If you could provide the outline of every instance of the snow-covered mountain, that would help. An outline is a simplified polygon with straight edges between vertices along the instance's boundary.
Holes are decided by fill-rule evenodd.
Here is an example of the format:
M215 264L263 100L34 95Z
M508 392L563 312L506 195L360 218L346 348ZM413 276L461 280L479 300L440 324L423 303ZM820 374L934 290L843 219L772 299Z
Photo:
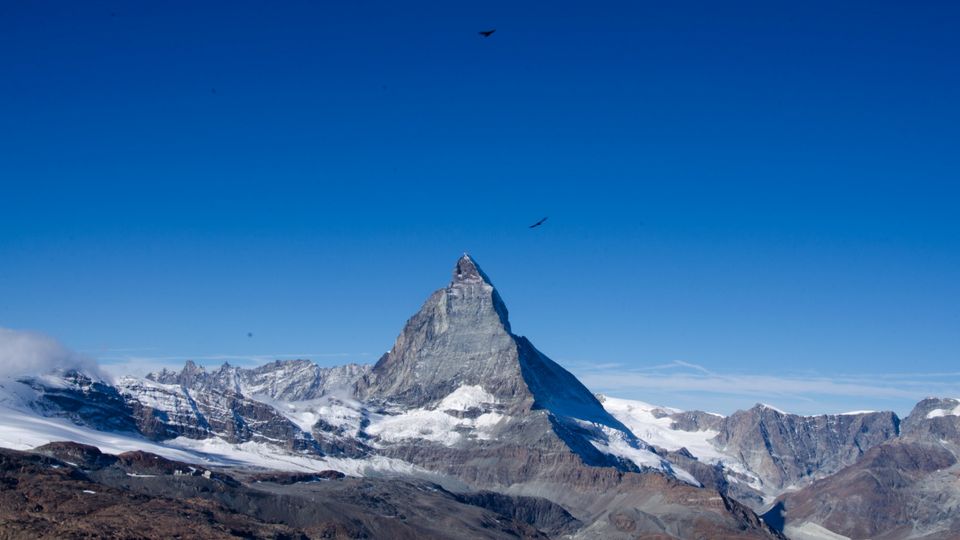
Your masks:
M376 365L321 368L308 361L281 361L250 369L227 365L209 371L188 361L181 371L162 371L143 378L123 377L113 384L77 370L3 381L0 444L22 449L61 439L90 443L108 451L141 448L175 459L225 467L248 466L312 470L336 469L350 474L422 477L462 491L488 491L545 498L562 506L583 524L579 537L629 538L639 529L682 537L713 535L761 539L776 536L749 510L715 489L703 488L693 475L636 435L571 374L534 347L529 340L512 332L505 305L491 281L467 255L457 261L450 284L431 295L405 326L391 349Z
M306 471L338 470L350 475L425 479L464 493L485 492L547 499L580 523L574 538L632 538L643 532L669 538L764 538L779 537L754 512L767 512L768 519L811 530L826 518L803 506L832 475L844 474L894 444L940 445L957 439L960 401L927 399L902 423L892 411L799 417L762 404L727 416L698 411L685 411L591 393L579 380L511 329L507 308L490 279L468 255L458 259L449 284L433 293L407 322L391 349L374 366L350 365L326 368L307 360L276 361L253 369L227 365L208 370L189 361L182 369L108 381L89 371L69 370L0 380L0 446L23 450L60 440L82 442L112 453L141 449L175 460L229 469L238 467Z

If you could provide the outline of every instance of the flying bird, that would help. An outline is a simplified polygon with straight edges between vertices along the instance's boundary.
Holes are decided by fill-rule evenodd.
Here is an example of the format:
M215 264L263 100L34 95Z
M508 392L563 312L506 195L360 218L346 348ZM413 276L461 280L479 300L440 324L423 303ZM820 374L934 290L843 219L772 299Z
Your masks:
M487 38L491 36L496 30L497 29L490 29L492 30L480 31L479 30L478 34L485 38Z
M248 338L252 338L253 337L253 333L252 332L248 332L247 335Z
M549 217L544 217L535 223L529 226L530 229L535 228L543 224L548 218Z

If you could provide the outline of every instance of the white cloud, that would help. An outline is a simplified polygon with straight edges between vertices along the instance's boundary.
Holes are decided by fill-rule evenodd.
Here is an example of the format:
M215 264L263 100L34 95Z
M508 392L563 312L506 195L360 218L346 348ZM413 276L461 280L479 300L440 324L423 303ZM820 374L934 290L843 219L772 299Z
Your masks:
M77 369L89 374L102 377L103 373L94 359L70 350L53 338L34 332L4 328L0 328L0 375L5 377L35 374L41 374L72 369Z

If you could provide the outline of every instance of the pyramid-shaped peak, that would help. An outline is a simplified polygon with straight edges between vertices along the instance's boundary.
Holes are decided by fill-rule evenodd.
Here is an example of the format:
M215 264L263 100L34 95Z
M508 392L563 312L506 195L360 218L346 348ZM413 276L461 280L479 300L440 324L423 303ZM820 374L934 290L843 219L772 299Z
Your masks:
M458 260L453 271L453 275L452 284L463 283L485 283L492 285L488 276L482 271L477 263L465 252Z

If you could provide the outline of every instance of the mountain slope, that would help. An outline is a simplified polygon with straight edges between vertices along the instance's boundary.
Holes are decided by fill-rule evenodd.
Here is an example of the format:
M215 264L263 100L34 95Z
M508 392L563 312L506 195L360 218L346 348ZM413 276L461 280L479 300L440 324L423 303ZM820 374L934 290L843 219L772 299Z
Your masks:
M775 497L787 491L795 490L852 464L871 448L898 437L901 420L892 412L866 412L835 415L802 416L786 413L762 404L725 416L697 411L679 411L635 401L601 396L604 406L642 439L660 450L662 455L694 474L700 482L732 496L755 510L767 510Z
M825 529L843 537L897 540L910 538L937 539L951 539L960 537L960 435L960 400L930 398L920 402L902 424L903 430L900 437L872 448L853 464L796 492L785 494L768 514L767 520L783 528L791 537L804 538L804 531Z

